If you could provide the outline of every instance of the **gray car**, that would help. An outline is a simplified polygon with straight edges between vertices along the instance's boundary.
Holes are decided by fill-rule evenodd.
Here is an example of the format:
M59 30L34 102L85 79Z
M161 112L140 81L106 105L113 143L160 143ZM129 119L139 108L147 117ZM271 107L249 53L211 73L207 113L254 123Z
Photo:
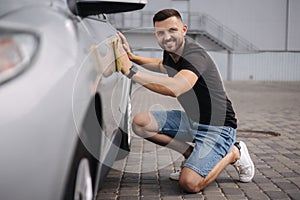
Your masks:
M114 50L119 40L116 35L116 29L110 25L104 13L113 13L140 9L146 4L145 0L106 1L98 0L0 0L0 177L0 200L19 200L94 199L107 173L115 160L124 157L129 150L130 144L130 95L131 81L116 71L116 55Z

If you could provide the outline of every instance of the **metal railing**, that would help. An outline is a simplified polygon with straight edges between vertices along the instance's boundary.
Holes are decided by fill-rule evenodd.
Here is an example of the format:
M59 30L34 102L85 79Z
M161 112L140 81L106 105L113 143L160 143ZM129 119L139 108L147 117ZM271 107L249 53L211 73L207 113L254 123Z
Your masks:
M258 51L258 48L256 47L250 42L243 38L238 34L222 24L207 14L195 15L194 16L192 12L191 16L192 20L195 16L196 18L196 22L190 21L191 24L190 25L192 29L204 31L210 35L208 36L210 36L216 39L220 42L224 44L232 51Z
M258 48L235 32L229 28L225 26L212 17L206 14L200 13L196 13L184 12L180 14L182 14L183 20L189 27L189 33L194 34L204 35L210 39L215 41L225 47L228 51L237 52L249 52L258 51ZM117 14L110 15L108 16L111 23L119 29L138 29L151 30L152 24L152 18L155 12L145 11L139 11L137 12L133 12Z

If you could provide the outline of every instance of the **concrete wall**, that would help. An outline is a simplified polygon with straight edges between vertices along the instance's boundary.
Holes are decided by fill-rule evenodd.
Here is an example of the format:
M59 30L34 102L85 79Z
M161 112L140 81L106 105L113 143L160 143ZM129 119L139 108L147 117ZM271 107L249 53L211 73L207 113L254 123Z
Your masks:
M196 13L205 13L214 18L222 24L231 29L250 42L262 50L271 52L262 52L250 54L232 54L232 66L228 68L228 54L223 52L209 52L217 64L224 80L228 80L229 76L233 80L248 80L271 81L300 81L300 0L190 0L187 9L184 4L174 3L170 0L148 0L148 3L142 12L149 11L148 15L143 16L143 24L148 24L147 27L152 27L152 18L154 13L161 9L166 8L175 7L180 10L186 10ZM126 34L130 43L137 48L135 52L140 55L150 57L161 57L161 51L153 35L149 33L133 32L130 29ZM129 26L138 27L137 29L142 29L146 27L136 25L139 23L132 22ZM156 49L149 50L149 46Z
M221 0L190 0L188 10L191 12L205 13L211 16L221 23L228 27L259 48L259 49L269 51L300 51L300 37L299 39L300 31L300 0ZM165 8L172 7L179 4L178 2L174 4L171 0L148 0L148 5L142 10L147 11L156 11Z
M298 51L300 50L300 1L298 0L290 0L290 4L289 8L290 10L288 28L288 48L289 50Z

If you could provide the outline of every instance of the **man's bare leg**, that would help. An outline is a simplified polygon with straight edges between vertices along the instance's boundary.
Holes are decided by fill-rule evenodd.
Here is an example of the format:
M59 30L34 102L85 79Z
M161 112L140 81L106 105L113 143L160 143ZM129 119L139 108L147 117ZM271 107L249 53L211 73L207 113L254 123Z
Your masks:
M170 148L180 153L187 159L193 150L193 147L187 143L176 140L171 137L168 136L163 134L158 134L158 126L156 121L153 115L149 112L141 112L143 113L139 113L134 117L133 122L133 129L136 134L156 144Z
M144 112L136 115L134 118L133 128L136 134L154 143L162 146L166 146L178 152L183 154L185 158L189 157L193 150L193 147L188 144L174 139L166 135L162 134L158 134L158 126L156 121L152 114L148 112ZM222 171L224 169L230 164L238 160L240 156L239 150L234 145L231 150L227 154L224 158L222 158L212 170L205 178L200 175L192 169L185 167L182 169L179 180L180 185L185 191L195 193L199 192L202 189L215 180Z
M231 150L227 153L225 157L221 159L208 175L205 178L199 175L198 173L191 169L186 167L183 168L180 175L179 182L180 186L187 192L196 193L203 189L216 179L222 171L223 170L230 164L235 162L239 159L240 155L239 150L237 147L233 146Z

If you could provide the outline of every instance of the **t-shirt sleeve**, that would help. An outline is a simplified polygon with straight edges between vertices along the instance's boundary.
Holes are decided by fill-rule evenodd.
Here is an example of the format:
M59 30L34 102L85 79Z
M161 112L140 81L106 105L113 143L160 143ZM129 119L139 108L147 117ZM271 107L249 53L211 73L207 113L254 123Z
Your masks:
M192 53L185 56L184 56L181 64L181 68L189 70L193 72L199 77L206 71L208 66L207 65L207 61L203 55L198 52L199 53Z

